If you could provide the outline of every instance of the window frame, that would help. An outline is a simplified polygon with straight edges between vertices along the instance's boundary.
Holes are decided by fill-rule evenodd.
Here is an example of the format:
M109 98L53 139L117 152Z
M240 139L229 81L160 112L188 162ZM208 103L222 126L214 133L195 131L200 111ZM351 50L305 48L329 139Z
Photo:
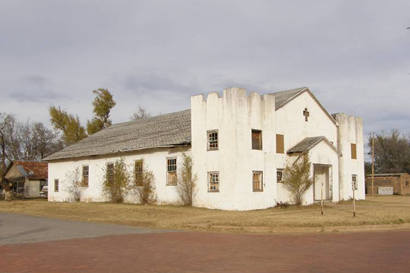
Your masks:
M264 191L263 178L263 171L252 171L252 186L253 192L262 192ZM255 188L255 179L254 181L255 175L259 175L260 179L259 183L260 187Z
M352 160L356 160L357 158L357 147L356 143L351 143L351 158Z
M207 150L210 151L214 151L219 150L219 134L218 129L213 129L215 130L208 130L207 133ZM211 147L210 135L216 133L216 147Z
M258 129L257 129L251 129L251 142L252 150L261 150L259 151L263 150L262 132L262 130ZM260 137L259 138L258 144L258 148L255 148L254 143L254 133L258 133Z
M208 192L213 193L215 193L220 192L220 178L219 171L209 171L208 174ZM217 175L217 182L211 182L211 178L213 175ZM215 189L212 189L212 186L214 186L216 185Z
M167 174L166 185L169 186L177 186L177 178L178 180L177 171L177 157L167 157L166 162ZM175 160L175 170L169 170L170 165L169 162L171 160ZM170 181L170 174L174 174L174 180L176 181Z
M113 183L114 178L115 166L113 162L107 162L106 165L106 176L107 182L112 183ZM112 181L110 181L111 176L110 176L109 172L110 174L110 166L112 166Z
M285 152L285 146L284 135L282 134L276 134L276 153L279 154L284 154ZM280 144L282 145L279 145ZM282 149L279 149L280 148Z
M82 177L81 186L84 187L88 187L89 185L89 165L83 165L82 168ZM85 176L84 169L87 168L87 175ZM85 183L85 178L86 176L86 181Z
M277 183L279 183L283 184L283 175L284 169L282 168L277 168L276 171L276 179ZM280 180L278 179L279 177L279 173L281 174L280 176Z
M134 182L136 186L143 186L143 176L144 170L143 172L144 165L144 161L143 159L139 159L134 161ZM137 165L140 164L141 164L140 168L137 169Z
M54 192L59 192L59 179L57 178L58 179L54 179Z

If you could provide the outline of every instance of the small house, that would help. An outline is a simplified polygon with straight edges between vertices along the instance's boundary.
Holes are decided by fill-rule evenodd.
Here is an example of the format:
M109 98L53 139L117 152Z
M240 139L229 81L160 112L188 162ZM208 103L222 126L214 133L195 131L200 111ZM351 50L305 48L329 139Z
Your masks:
M15 161L10 164L7 170L5 176L6 181L10 184L12 192L23 197L33 198L36 197L40 197L40 192L43 186L47 185L48 173L48 165L46 162L30 161Z

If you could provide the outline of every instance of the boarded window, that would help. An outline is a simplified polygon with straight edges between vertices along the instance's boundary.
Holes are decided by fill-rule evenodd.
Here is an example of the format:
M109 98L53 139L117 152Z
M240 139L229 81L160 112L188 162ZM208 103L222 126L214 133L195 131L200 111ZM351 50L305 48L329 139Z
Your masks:
M218 150L218 132L217 130L207 131L208 143L208 150Z
M257 150L262 150L262 131L260 130L252 130L252 149Z
M283 176L283 169L277 169L277 183L284 183L282 182Z
M54 181L54 192L58 192L59 190L59 181L60 180L56 179Z
M143 184L143 160L138 160L136 161L135 162L134 170L135 180L135 184L138 186L142 186Z
M114 181L114 164L112 163L108 163L106 167L106 178L108 183L112 184Z
M167 185L172 186L178 185L177 184L177 159L175 158L168 158L167 161Z
M209 172L208 175L208 191L211 192L219 192L219 172Z
M89 181L89 166L83 166L82 173L82 186L87 187L88 187Z
M353 159L357 159L357 149L356 144L351 144L351 158Z
M253 192L262 192L263 190L263 172L261 171L253 171Z
M283 154L284 154L284 135L278 134L276 136L276 153Z

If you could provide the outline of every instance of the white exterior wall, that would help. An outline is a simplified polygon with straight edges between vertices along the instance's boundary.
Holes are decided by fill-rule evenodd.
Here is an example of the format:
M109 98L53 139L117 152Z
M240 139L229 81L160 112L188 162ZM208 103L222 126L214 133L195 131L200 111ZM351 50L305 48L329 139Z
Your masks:
M347 200L353 198L352 185L352 175L356 173L357 177L358 189L355 196L358 199L365 199L365 187L364 164L364 152L363 129L363 120L360 118L340 113L335 115L335 117L339 125L338 138L338 149L341 156L339 162L340 173L339 177L340 183L340 199ZM351 159L351 144L356 144L357 150L357 159Z
M81 177L82 167L88 164L89 168L89 182L88 187L81 187L81 201L88 202L101 202L108 201L108 197L103 194L103 183L105 172L105 168L106 164L114 162L122 158L128 166L128 170L133 176L134 170L134 164L136 160L143 160L143 168L153 172L158 204L179 203L180 201L176 186L166 186L167 172L167 157L177 157L177 172L181 171L183 160L182 155L185 151L186 155L190 155L190 150L186 149L171 149L167 150L163 149L158 149L149 153L138 153L130 155L110 157L94 159L84 159L73 161L49 162L48 169L49 180L48 187L48 200L61 202L68 201L74 201L72 193L70 193L70 188L75 178L75 172L77 168L79 177ZM131 194L125 198L125 202L136 203L140 202L136 194ZM54 180L59 179L59 191L54 193Z
M231 210L245 210L266 208L275 206L276 187L275 183L276 175L274 166L275 122L274 95L260 95L256 93L252 93L248 96L245 89L232 88L224 90L223 96L219 97L217 93L210 93L206 99L201 95L191 97L192 143L193 171L198 177L197 193L194 199L194 206ZM207 151L207 130L218 130L219 146L218 151ZM264 187L263 192L253 192L252 181L252 171L263 171L263 181ZM208 192L208 174L212 171L218 171L220 180L219 185L219 192ZM262 130L262 144L263 150L252 150L251 129Z

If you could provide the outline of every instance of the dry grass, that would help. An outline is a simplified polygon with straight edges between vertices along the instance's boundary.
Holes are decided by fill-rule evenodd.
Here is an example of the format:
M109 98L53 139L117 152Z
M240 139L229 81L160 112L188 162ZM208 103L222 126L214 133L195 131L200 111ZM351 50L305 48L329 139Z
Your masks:
M154 228L210 231L247 232L306 232L368 230L410 228L410 196L387 196L385 197L367 197L367 200L357 202L357 217L352 217L352 202L342 202L338 204L327 204L325 208L325 216L320 216L320 207L316 205L304 207L275 208L263 210L242 212L213 210L197 208L173 206L163 206L99 203L53 203L42 200L13 201L9 202L0 201L0 212L16 213L65 219L96 222L105 222Z

